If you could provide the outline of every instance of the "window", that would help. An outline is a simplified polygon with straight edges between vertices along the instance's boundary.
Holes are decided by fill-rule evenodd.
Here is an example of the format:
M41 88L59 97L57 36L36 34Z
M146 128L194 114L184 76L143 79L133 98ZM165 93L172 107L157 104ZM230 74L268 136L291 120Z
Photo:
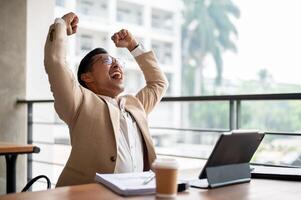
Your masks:
M65 7L65 0L56 0L55 2L56 6Z
M158 9L152 9L152 28L159 30L170 32L172 32L174 27L173 14L170 12Z
M92 18L93 20L103 18L107 18L108 16L108 2L104 0L77 0L77 11L85 17Z
M108 34L103 32L95 31L82 30L84 29L80 30L79 30L76 36L77 43L76 46L77 51L76 52L77 56L81 57L81 58L87 54L87 53L95 48L100 47L107 49L108 47Z
M144 87L145 83L142 72L137 70L126 70L125 73L125 77L126 93L135 94L141 89Z
M90 35L83 35L85 34L81 35L79 39L80 41L79 40L80 46L80 52L82 52L82 54L88 53L87 52L92 50L93 46L93 37Z
M301 87L297 66L301 65L296 52L300 52L301 40L298 36L301 32L300 28L296 27L298 15L297 8L301 3L290 4L283 1L276 4L272 1L265 1L264 5L258 1L247 2L235 1L229 3L214 1L186 1L182 11L183 15L181 43L182 96L190 96L209 95L282 93L299 92ZM220 133L229 129L229 102L210 102L189 102L173 103L167 102L162 104L169 104L168 112L161 106L158 114L156 109L151 115L156 117L150 117L151 125L157 128L151 131L155 137L158 150L163 153L201 157L207 158ZM295 101L291 100L282 101L241 101L241 120L240 129L257 129L268 132L252 161L261 163L300 166L301 149L300 136L296 135L301 131L301 119L300 100ZM170 63L166 60L174 60L172 52L165 49L172 49L174 43L162 42L152 39L152 47L155 51L161 63ZM163 29L163 22L169 18L157 10L152 10L152 29ZM167 130L166 127L185 129L201 129L210 131ZM296 136L280 135L273 135L273 132L295 133ZM279 10L283 10L284 6L287 14L279 16ZM172 118L169 113L179 114L180 118ZM262 6L258 10L258 3ZM273 11L269 10L273 4ZM213 132L212 129L221 131ZM158 126L164 128L158 130Z
M143 7L137 4L130 3L123 1L117 1L117 21L131 24L139 25L143 25L143 16L142 11Z
M152 48L156 54L158 58L158 59L162 64L166 64L168 65L172 64L173 60L172 53L173 49L172 48L172 44L168 42L162 42L157 40L153 40L152 43Z
M86 15L90 15L92 14L91 12L94 5L94 2L92 1L85 0L81 0L77 3L79 3L78 7L78 11L82 14Z

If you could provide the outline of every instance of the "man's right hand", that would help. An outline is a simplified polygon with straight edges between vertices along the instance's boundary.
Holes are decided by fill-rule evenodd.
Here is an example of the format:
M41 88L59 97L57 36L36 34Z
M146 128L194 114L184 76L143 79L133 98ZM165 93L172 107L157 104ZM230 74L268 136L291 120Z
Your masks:
M77 29L77 25L79 21L79 20L76 14L75 14L71 12L66 14L61 18L65 21L67 30L67 35L71 35L75 33L76 33Z

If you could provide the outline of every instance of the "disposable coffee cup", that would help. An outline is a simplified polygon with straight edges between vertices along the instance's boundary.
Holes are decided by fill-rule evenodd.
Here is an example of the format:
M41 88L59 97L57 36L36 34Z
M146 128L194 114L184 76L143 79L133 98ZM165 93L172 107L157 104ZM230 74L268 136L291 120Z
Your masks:
M176 197L177 193L177 186L178 170L179 166L178 162L174 159L170 158L158 158L160 159L156 159L152 165L152 168L155 173L156 181L156 196L160 198L172 198Z

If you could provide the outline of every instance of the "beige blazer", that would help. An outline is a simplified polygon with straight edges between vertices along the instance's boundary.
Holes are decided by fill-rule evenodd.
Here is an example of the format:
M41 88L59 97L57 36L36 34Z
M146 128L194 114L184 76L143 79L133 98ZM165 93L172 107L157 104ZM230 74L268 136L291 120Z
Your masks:
M68 160L60 176L56 186L63 186L90 183L94 182L95 173L113 173L115 168L117 155L117 138L120 133L119 128L119 117L120 111L98 95L87 89L79 85L66 63L66 42L67 38L65 25L57 23L50 26L45 46L45 52L44 63L54 98L54 107L59 116L69 127L71 144L72 149ZM139 91L135 96L129 95L125 95L126 101L125 108L135 119L141 131L144 145L144 169L149 170L151 164L156 157L148 126L147 116L161 99L165 92L168 86L167 79L159 68L153 52L147 52L135 58L144 75L146 82L146 86Z

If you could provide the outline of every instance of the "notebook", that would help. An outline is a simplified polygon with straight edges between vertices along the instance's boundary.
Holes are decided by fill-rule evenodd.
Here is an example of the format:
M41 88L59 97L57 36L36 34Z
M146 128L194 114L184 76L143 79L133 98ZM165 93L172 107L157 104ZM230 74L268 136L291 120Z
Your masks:
M156 187L155 184L155 179L153 179L145 185L145 181L149 179L150 177L154 176L154 173L150 171L146 171L148 172L129 173L113 174L104 174L96 173L95 180L100 183L104 185L108 188L120 195L125 196L144 195L148 195L155 194Z

